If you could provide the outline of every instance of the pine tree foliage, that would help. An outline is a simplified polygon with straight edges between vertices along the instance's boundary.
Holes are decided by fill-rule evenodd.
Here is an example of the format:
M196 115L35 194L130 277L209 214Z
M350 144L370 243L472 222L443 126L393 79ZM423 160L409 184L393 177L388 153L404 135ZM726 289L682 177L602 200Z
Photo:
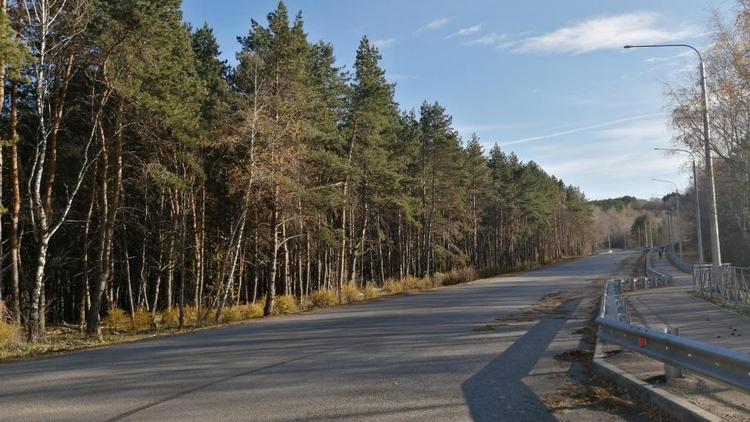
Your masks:
M495 273L591 252L591 210L582 192L496 146L486 151L476 134L463 143L446 108L436 102L424 102L418 110L401 110L381 61L381 53L366 36L361 39L351 71L338 64L331 44L309 40L301 12L292 16L283 1L261 21L252 20L247 34L238 37L241 47L234 67L222 59L214 33L207 24L194 29L183 23L179 0L71 0L63 3L52 33L43 32L44 25L18 18L37 2L12 3L8 14L0 12L0 50L5 61L6 86L2 130L19 140L14 148L4 145L2 205L11 212L0 215L3 233L11 233L1 294L15 318L26 323L31 339L43 335L45 321L79 323L94 335L108 310L119 307L133 317L178 308L180 325L187 321L186 307L196 308L200 317L221 320L225 307L243 303L261 302L266 314L273 313L277 296L302 300L319 291L341 291L349 283L381 287L391 279L428 275L468 267ZM56 49L40 54L41 39L51 41ZM22 186L38 180L38 198L35 190Z

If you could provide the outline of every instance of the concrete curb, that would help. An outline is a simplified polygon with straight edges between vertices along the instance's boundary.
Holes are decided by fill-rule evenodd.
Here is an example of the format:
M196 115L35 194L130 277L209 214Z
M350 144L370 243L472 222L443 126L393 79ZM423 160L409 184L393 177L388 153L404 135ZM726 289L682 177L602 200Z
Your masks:
M610 379L628 391L635 397L641 400L651 403L670 415L681 421L719 422L725 420L675 395L641 380L606 362L600 357L595 357L592 362L594 370L598 373Z

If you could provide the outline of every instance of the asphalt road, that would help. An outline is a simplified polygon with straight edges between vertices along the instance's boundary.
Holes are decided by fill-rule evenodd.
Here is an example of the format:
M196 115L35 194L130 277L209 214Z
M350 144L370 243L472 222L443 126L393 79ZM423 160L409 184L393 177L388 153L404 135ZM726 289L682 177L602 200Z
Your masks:
M616 274L626 254L618 253L595 256L513 276L492 278L465 285L284 318L280 318L33 361L0 364L0 420L264 420L293 421L350 419L357 420L554 420L538 396L522 381L560 330L577 303L574 299L563 302L552 316L542 317L511 329L481 330L486 324L523 312L548 293L583 289L594 279Z

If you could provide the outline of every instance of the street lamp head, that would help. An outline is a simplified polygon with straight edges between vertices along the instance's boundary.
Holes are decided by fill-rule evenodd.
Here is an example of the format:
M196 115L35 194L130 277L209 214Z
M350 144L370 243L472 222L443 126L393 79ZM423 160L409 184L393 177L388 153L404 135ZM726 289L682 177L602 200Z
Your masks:
M633 48L633 46L631 45L625 45L624 48L627 49Z

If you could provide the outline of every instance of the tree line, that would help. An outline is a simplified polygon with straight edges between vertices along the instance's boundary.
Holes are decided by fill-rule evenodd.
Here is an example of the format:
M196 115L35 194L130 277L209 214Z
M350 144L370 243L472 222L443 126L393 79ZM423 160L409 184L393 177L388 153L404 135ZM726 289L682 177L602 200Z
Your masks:
M714 18L711 39L702 53L706 66L706 75L710 129L710 146L713 156L716 192L717 211L722 261L745 266L750 265L750 182L750 94L750 72L750 1L738 0L733 16L726 20L717 14ZM687 148L698 166L698 193L702 209L702 235L706 260L711 259L709 215L711 200L708 194L708 178L705 172L703 124L703 106L697 68L688 83L670 87L669 96L673 103L672 122L676 132L676 143L682 148Z
M13 322L23 325L31 341L44 335L46 323L75 323L96 335L103 315L117 307L129 313L178 308L181 326L188 306L217 319L232 304L262 302L269 315L278 296L305 297L322 288L340 292L345 284L382 286L387 280L426 275L469 266L492 273L590 252L592 211L581 191L548 174L533 162L525 162L495 146L486 153L475 135L463 143L443 105L426 101L416 110L401 110L394 98L396 86L387 80L378 49L363 36L351 71L337 63L331 43L309 41L301 12L292 17L282 1L263 23L253 20L232 66L220 58L219 46L210 27L192 28L183 22L180 0L1 0L0 31L3 142L0 148L0 278L0 296Z

